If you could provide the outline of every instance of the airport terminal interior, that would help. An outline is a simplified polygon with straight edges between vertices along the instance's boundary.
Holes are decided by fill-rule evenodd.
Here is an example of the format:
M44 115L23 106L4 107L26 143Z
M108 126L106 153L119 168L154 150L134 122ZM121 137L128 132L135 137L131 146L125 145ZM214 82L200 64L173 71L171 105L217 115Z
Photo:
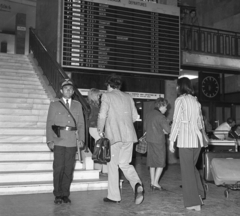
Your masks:
M181 215L232 216L239 215L240 207L240 56L240 0L53 0L0 0L0 216L84 216L107 215L111 216L138 215L151 215L174 216ZM189 211L184 206L180 164L178 147L174 153L169 151L169 136L165 135L166 157L166 164L159 183L165 190L161 191L152 190L149 169L147 165L147 153L140 153L135 150L140 141L133 144L132 162L144 186L144 199L141 205L134 205L134 193L128 181L120 170L120 189L122 198L120 203L108 203L102 202L108 191L108 174L101 171L92 158L96 141L89 135L89 118L91 110L87 98L90 89L94 88L103 93L107 91L105 84L106 78L113 73L122 77L123 84L121 90L131 95L139 116L134 125L138 141L145 132L144 124L148 113L154 109L154 102L161 97L169 101L165 118L172 123L177 96L176 86L179 78L186 77L190 79L197 99L201 106L208 146L201 149L197 164L206 195L200 211ZM61 96L61 83L67 79L71 80L74 91L73 99L81 103L85 130L85 148L77 152L70 197L72 202L59 205L54 204L53 185L53 168L54 154L47 145L46 130L47 117L50 103ZM235 176L234 180L222 181L216 178L212 167L230 157L232 166L227 171L227 177Z

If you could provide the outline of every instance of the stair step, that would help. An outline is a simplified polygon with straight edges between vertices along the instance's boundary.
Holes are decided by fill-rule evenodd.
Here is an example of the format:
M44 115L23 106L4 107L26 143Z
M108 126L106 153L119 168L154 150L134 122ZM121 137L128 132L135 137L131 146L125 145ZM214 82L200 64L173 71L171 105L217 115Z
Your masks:
M13 70L15 71L10 71L0 70L0 75L3 76L12 77L10 76L18 77L22 77L24 76L29 77L33 77L37 78L36 77L38 78L38 76L35 71L28 71L20 72Z
M46 126L46 122L28 122L24 121L26 122L0 122L0 128L18 128L22 127L20 128L24 127L33 128L31 127L38 128L44 128L45 130Z
M8 68L4 67L6 68L0 68L0 73L5 72L13 73L17 72L17 73L25 75L23 74L35 74L37 73L33 70L35 69L22 69L18 68L20 69Z
M6 161L4 162L11 161L33 161L53 160L53 153L49 150L47 151L37 152L31 151L33 152L28 151L26 152L22 151L18 152L17 151L13 152L0 152L0 160L1 162Z
M18 122L23 121L29 122L30 121L37 122L35 121L40 122L44 122L44 121L46 122L47 117L46 115L42 116L37 115L33 116L35 115L20 115L22 116L14 115L0 115L0 122L13 122L11 121L16 122L14 121Z
M29 89L37 89L35 90L39 89L42 90L44 89L42 85L33 85L29 83L30 84L24 84L16 83L10 84L12 83L2 82L0 80L0 85L2 88L5 87L9 88L13 88L22 89L20 88Z
M11 97L24 98L28 98L28 99L30 98L35 99L33 98L42 99L47 99L48 97L45 93L45 95L30 93L17 93L7 92L3 93L5 92L0 92L0 98L3 97Z
M48 110L49 106L48 104L34 104L18 103L2 103L2 100L0 103L0 107L1 109L5 108L14 109L12 108L19 109L23 109L30 110L34 109L35 110L39 109L44 110Z
M32 70L34 69L32 65L26 62L25 64L21 64L15 63L17 64L13 63L6 63L8 62L1 64L0 63L1 69L2 72L4 69L9 69L13 70L13 69L18 71L19 70L25 71L28 70Z
M25 62L17 61L11 60L13 61L0 61L0 65L1 69L3 67L7 67L16 68L14 67L23 68L29 68L33 69L33 65L30 64L30 60L29 62L27 61Z
M1 175L0 182L1 183L8 183L8 185L10 181L12 183L25 182L30 182L49 181L53 181L53 174L52 170L50 171L46 171L30 171L10 172L0 172L0 177ZM75 180L94 179L99 179L99 171L101 170L85 170L81 169L83 170L75 170L74 172L73 179Z
M42 88L42 85L39 80L33 81L26 80L22 80L6 79L0 79L0 85L5 83L13 85L16 84L20 85L19 84L23 85L21 84L35 86L35 85L37 86L41 86Z
M9 80L13 81L15 80L19 81L23 80L24 81L28 81L29 83L34 82L35 82L39 83L40 81L39 82L39 77L33 75L25 76L25 74L19 74L19 76L14 76L4 75L0 73L0 79L3 80Z
M10 135L10 134L14 136L16 135L20 135L24 134L25 136L32 135L40 136L41 135L46 135L46 129L42 128L32 128L34 127L29 128L23 127L25 128L10 128L0 127L0 137L6 135Z
M6 143L0 143L0 150L3 154L6 150L6 152L10 152L12 151L16 152L21 151L25 152L30 151L30 152L37 151L35 152L41 151L46 152L44 151L49 151L49 148L48 148L46 143L38 143L34 142L24 143L26 142L20 143L21 142L15 143L10 143L4 142Z
M18 116L25 115L47 115L48 111L49 110L44 109L46 110L42 110L38 109L38 110L33 109L35 110L23 109L6 109L2 108L4 109L0 109L0 115L20 115Z
M37 143L41 142L46 143L46 136L38 136L34 135L36 136L28 135L29 136L23 135L15 135L10 134L6 135L1 135L0 138L0 143L7 143L16 142L14 143L23 142L30 143L35 142L39 142ZM0 160L1 162L1 158Z
M0 92L5 92L18 93L33 94L35 94L46 95L46 91L43 89L33 89L35 88L31 89L30 88L26 89L22 88L17 88L5 87L5 88L1 86L0 88Z
M0 58L15 59L29 60L27 59L29 58L25 55L21 54L14 54L4 53L0 53Z
M31 194L48 193L52 193L53 189L53 182L51 181L48 181L44 182L36 182L28 183L30 182L14 183L10 184L12 185L6 184L0 184L0 195L8 195L27 194ZM100 179L78 180L74 180L71 184L71 192L74 191L83 191L102 190L106 190L108 187L108 181L106 177L100 177ZM122 181L120 181L120 186L122 189Z
M18 171L16 172L23 171L38 171L36 170L43 171L41 170L52 171L53 169L53 161L49 161L26 161L8 162L1 162L0 165L0 175L2 171L3 172L11 172ZM75 168L77 170L83 169L84 168L83 163L76 161Z
M31 64L31 60L30 62L28 58L15 58L17 59L13 58L11 58L4 56L6 57L0 56L0 61L2 62L6 62L11 63L11 62L15 63L30 64Z
M49 105L51 101L50 101L49 97L48 99L41 99L25 98L20 98L14 97L10 98L6 97L1 97L0 95L0 101L3 103L19 103L34 104L42 104Z

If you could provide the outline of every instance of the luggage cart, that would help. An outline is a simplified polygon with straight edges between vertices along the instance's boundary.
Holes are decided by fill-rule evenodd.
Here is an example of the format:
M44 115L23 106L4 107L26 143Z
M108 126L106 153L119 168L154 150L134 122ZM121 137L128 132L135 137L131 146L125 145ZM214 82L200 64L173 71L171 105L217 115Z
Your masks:
M215 140L211 139L209 143L209 147L205 148L205 151L202 156L203 157L202 162L203 160L203 184L205 188L206 191L208 191L208 183L214 183L214 180L212 175L211 168L210 168L212 160L215 158L240 158L240 152L238 152L238 148L239 142L238 144L237 140ZM213 146L225 146L229 147L230 150L235 150L233 151L211 151Z
M227 158L213 158L212 161L210 168L211 169L214 182L217 186L222 186L226 188L224 192L225 197L228 198L231 189L232 190L240 190L240 157L239 159Z

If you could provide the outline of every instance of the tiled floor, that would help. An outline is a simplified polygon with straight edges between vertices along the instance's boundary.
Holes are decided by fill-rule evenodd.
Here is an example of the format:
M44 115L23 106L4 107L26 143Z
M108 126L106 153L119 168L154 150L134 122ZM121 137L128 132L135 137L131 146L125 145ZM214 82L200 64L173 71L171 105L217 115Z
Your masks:
M166 169L160 182L161 185L168 190L164 192L150 191L149 184L150 184L149 175L144 156L143 158L138 157L135 162L137 171L142 179L145 187L145 197L144 202L140 205L135 205L133 201L133 193L129 183L125 180L123 184L122 200L120 204L113 204L105 203L101 200L106 196L106 190L100 191L78 192L72 192L71 195L72 204L54 205L53 200L54 198L52 194L19 195L9 196L0 196L0 216L137 216L180 216L184 215L191 216L199 215L204 216L240 216L240 191L231 191L227 200L224 196L225 187L218 187L211 183L208 184L209 189L207 193L207 198L201 212L186 211L183 205L181 190L179 186L181 184L180 173L180 168L178 164L170 165Z

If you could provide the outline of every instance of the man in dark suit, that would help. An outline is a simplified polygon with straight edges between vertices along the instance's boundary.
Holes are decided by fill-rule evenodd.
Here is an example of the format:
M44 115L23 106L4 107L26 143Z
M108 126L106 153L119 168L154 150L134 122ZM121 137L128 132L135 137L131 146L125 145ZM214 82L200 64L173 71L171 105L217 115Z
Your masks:
M70 99L74 93L73 87L73 83L69 80L64 80L61 85L62 98L55 101L51 102L48 113L46 130L47 142L48 146L54 152L53 171L53 179L54 189L53 193L55 196L55 204L67 203L71 203L71 200L69 199L70 191L70 186L73 178L73 174L75 162L77 147L83 147L84 143L85 136L85 130L84 121L81 104L77 101ZM57 128L60 134L57 135L52 128L53 125L57 126ZM73 116L74 120L70 115L67 109L69 109ZM64 103L67 108L66 109L63 105ZM60 101L63 103L61 105Z

